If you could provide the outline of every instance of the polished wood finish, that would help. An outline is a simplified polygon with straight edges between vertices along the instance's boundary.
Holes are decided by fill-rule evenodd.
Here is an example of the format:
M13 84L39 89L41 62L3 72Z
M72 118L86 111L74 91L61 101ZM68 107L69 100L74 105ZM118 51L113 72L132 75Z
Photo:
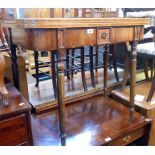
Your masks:
M136 37L137 37L136 34L137 34L135 31L135 35L134 40L132 46L131 58L129 59L131 59L130 70L130 77L131 75L130 80L130 84L131 82L130 87L130 109L129 107L130 113L130 120L132 123L134 116L133 118L134 110L134 105L135 91L136 75L136 67L137 59L136 61L137 55L137 50L136 48L138 41ZM136 27L135 30L136 32Z
M60 133L61 143L63 146L66 145L66 140L65 123L65 104L64 95L65 97L64 92L64 57L65 51L61 38L60 40L58 39L58 53L59 57L58 64L58 71L57 84L58 88L57 86L58 94L58 105L59 119ZM62 33L61 31L58 31L57 36L59 38Z
M42 31L38 29L30 29L26 30L22 29L12 29L13 43L24 46L25 48L33 50L37 49L40 50L48 50L48 51L52 50L56 50L57 46L56 34L56 30L44 29L44 31ZM81 28L79 29L74 29L64 30L63 35L64 36L63 40L65 48L75 48L85 46L89 46L105 44L107 43L107 39L98 39L96 41L97 33L96 35L96 30L95 28L91 28L91 31L94 31L88 35L89 28ZM111 43L119 43L124 41L124 40L128 41L132 41L134 39L133 30L134 30L133 27L128 27L130 28L113 28L111 34L112 38ZM139 36L139 40L143 38L143 36ZM81 39L77 39L80 37L81 37ZM99 37L101 38L101 36L97 36ZM143 34L143 32L140 33ZM46 42L44 41L47 40Z
M99 27L120 26L137 26L142 25L149 24L149 19L147 18L103 18L105 19L99 18L52 18L45 19L47 18L34 19L30 18L32 19L21 19L7 20L7 19L2 21L2 25L3 27L18 28L26 28L24 29L33 28L70 28L95 27Z
M105 44L104 58L104 82L103 80L104 84L104 94L106 98L108 86L107 82L108 76L108 62L109 58L108 60L109 56L109 44L107 44L106 46Z
M140 19L142 20L136 19L122 19L116 18L112 19L112 18L108 19L108 18L101 19L91 18L93 19L85 18L76 19L72 18L54 18L52 19L27 19L21 20L23 19L13 20L6 20L2 23L4 27L8 27L13 28L12 31L13 43L24 46L25 48L33 50L37 49L40 50L56 50L57 47L56 32L55 28L65 28L63 32L63 37L64 35L63 42L65 48L72 48L86 46L91 46L103 43L107 43L107 39L103 39L102 38L103 42L102 41L98 39L96 41L96 36L100 37L101 39L101 36L96 34L98 33L100 34L101 29L95 30L97 29L92 27L113 27L111 31L112 31L111 34L112 38L111 39L111 43L117 43L127 41L132 41L134 38L134 30L133 25L142 25L147 24L148 20L149 19ZM139 26L137 29L138 33L137 39L142 39L143 37L143 26ZM108 32L109 34L109 29L105 29L106 33ZM43 32L41 28L45 28ZM91 28L91 32L89 32L89 28ZM70 29L65 29L67 28L72 28ZM77 39L80 37L82 39ZM46 42L43 41L46 40ZM108 33L107 36L109 35Z
M4 106L7 106L9 104L8 97L8 92L5 86L4 81L4 76L5 62L3 55L0 53L0 97Z
M45 50L49 51L54 50L56 50L56 45L57 47L56 40L56 31L48 29L46 29L46 30L42 32L41 30L37 29L36 29L34 33L34 31L30 29L26 30L26 33L24 29L12 29L13 41L16 44L24 46L25 48L31 50L35 50L37 49L42 51ZM46 43L45 41L46 39Z
M117 145L117 146L130 144L130 143L139 138L146 135L146 127L149 122L145 117L136 112L135 112L133 124L129 122L129 116L128 118L129 113L128 108L113 100L109 98L105 99L102 95L98 96L84 100L80 102L74 102L74 104L66 107L65 123L66 125L66 146L74 146L79 145L77 146L98 145ZM48 145L61 145L59 138L58 114L57 110L50 112L32 116L32 124L33 124L32 128L34 143L34 145L41 145L39 146ZM147 144L147 139L146 142Z
M91 77L92 85L94 88L96 87L94 73L94 68L93 64L94 66L93 59L93 46L90 46L89 49L89 54L90 60L89 58L90 64L90 73Z
M24 143L26 140L27 142L26 128L25 128L26 126L25 117L24 115L19 115L18 117L2 120L4 121L0 123L0 128L1 138L0 145L16 145ZM9 129L9 132L6 130Z
M35 69L36 73L35 71L36 75L36 82L35 86L38 87L39 85L39 73L38 66L39 68L38 55L38 51L36 50L35 49L34 54L35 65Z
M92 28L94 29L80 28L76 28L78 29L70 29L64 30L64 46L67 48L84 47L82 46L92 45L92 46L96 44L96 29ZM90 31L89 30L93 32L91 33L87 32Z
M21 96L19 92L11 84L7 84L7 89L9 93L9 102L10 102L9 106L5 107L0 107L0 135L1 139L0 144L1 146L8 145L33 145L32 138L31 127L30 120L30 116L29 111L30 113L31 108L30 104L27 102L25 98Z
M51 62L52 62L51 66L52 80L54 93L55 99L56 99L58 95L56 94L58 94L57 89L57 82L56 84L57 79L56 74L56 70L55 57L56 51L55 51L51 53L50 52L51 58Z
M149 141L149 145L151 145L155 146L155 138L154 140L155 132L155 121L154 123L155 115L155 94L153 97L151 101L149 102L145 101L147 100L147 96L150 88L151 82L152 81L146 81L138 83L137 82L135 89L135 102L134 100L135 106L135 110L139 112L145 116L152 118L153 120L152 126L150 134L151 135ZM112 91L112 97L120 101L126 105L129 106L129 100L130 88L125 86L124 91L122 91L116 90Z

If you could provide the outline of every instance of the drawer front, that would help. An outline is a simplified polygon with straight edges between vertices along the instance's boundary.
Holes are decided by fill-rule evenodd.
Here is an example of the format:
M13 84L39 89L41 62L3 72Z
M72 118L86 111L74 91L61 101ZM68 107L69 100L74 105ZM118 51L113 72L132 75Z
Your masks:
M108 44L106 43L111 43L111 28L100 28L98 29L97 30L97 45Z
M141 137L145 134L145 128L140 128L142 129L139 129L123 136L121 136L121 137L114 140L109 143L110 146L123 146L129 144L135 140Z
M56 50L57 46L56 45L56 32L55 30L47 29L42 30L38 29L25 29L27 30L21 29L12 29L13 44L14 43L18 45L23 46L27 49L32 50L37 50L35 49L42 50L47 50L51 51L52 50Z
M79 29L66 29L64 32L64 44L65 48L73 48L87 46L92 46L96 45L96 28L83 28Z
M27 141L27 137L26 122L25 115L24 114L17 116L18 117L2 120L0 123L0 146L17 145L19 145L26 142Z

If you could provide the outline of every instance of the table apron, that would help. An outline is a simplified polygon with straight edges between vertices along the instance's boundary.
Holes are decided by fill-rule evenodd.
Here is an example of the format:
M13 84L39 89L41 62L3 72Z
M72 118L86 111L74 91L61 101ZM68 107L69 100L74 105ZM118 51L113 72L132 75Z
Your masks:
M12 29L12 33L13 43L17 45L25 47L26 49L33 50L45 50L49 51L56 50L62 47L67 49L72 48L76 48L84 46L92 46L108 44L118 43L130 41L134 40L136 34L137 35L135 39L139 40L143 39L143 26L136 26L136 32L135 30L135 26L125 26L123 27L105 27L85 28L79 28L59 29L49 29L51 28L45 29L39 29L41 28L33 29L24 29L20 28L16 29L14 28ZM60 43L61 41L61 47L58 47L58 42ZM63 33L57 33L61 31Z

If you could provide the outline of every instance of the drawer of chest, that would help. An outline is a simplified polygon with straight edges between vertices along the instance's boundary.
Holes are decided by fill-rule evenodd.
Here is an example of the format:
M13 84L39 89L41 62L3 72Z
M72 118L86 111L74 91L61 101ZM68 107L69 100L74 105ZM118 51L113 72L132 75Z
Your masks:
M111 43L111 28L98 28L97 31L97 45L107 44Z
M11 145L19 145L26 142L27 141L27 137L26 122L25 114L21 114L21 115L7 119L1 120L0 123L0 146Z
M130 144L132 142L137 139L141 137L145 134L145 128L140 128L142 129L139 129L130 133L129 133L114 140L109 143L110 146L122 146Z

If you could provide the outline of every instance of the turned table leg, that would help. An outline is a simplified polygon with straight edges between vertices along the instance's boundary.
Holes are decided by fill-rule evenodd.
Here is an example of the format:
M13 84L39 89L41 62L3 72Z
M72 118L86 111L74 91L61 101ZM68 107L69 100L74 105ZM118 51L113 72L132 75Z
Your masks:
M130 122L133 122L134 118L134 103L135 93L136 77L136 67L137 59L136 61L137 57L137 41L135 40L134 42L133 40L132 47L130 62L130 105L129 109L130 113Z
M105 45L104 58L104 95L106 98L107 94L107 89L108 85L107 87L108 75L108 65L109 51L109 45L107 45L109 44Z
M9 104L8 97L8 93L4 83L4 71L5 63L4 58L2 54L0 54L0 95L2 98L3 105L6 106Z
M35 50L34 53L35 64L36 78L36 82L35 86L38 87L39 85L39 67L38 58L39 54L37 50Z
M58 65L58 79L57 77L58 81L57 79L58 93L58 107L59 119L60 133L61 143L64 147L66 144L66 140L65 125L65 110L64 95L64 49L62 50L59 49L58 54L59 54Z
M57 68L58 72L57 77L57 88L58 94L57 92L58 102L58 107L59 121L60 131L61 145L64 146L66 145L66 139L65 122L65 104L64 95L65 97L64 88L64 56L65 52L64 41L64 29L58 29L57 32L57 47L58 59Z
M94 75L94 71L93 58L93 46L90 46L89 49L90 63L90 67L91 79L93 88L95 88L96 87Z
M55 68L56 65L55 58L56 51L52 51L51 56L51 63L52 61L51 66L52 80L53 85L54 95L55 99L57 99L57 85L56 80L57 82L56 72L57 72Z

